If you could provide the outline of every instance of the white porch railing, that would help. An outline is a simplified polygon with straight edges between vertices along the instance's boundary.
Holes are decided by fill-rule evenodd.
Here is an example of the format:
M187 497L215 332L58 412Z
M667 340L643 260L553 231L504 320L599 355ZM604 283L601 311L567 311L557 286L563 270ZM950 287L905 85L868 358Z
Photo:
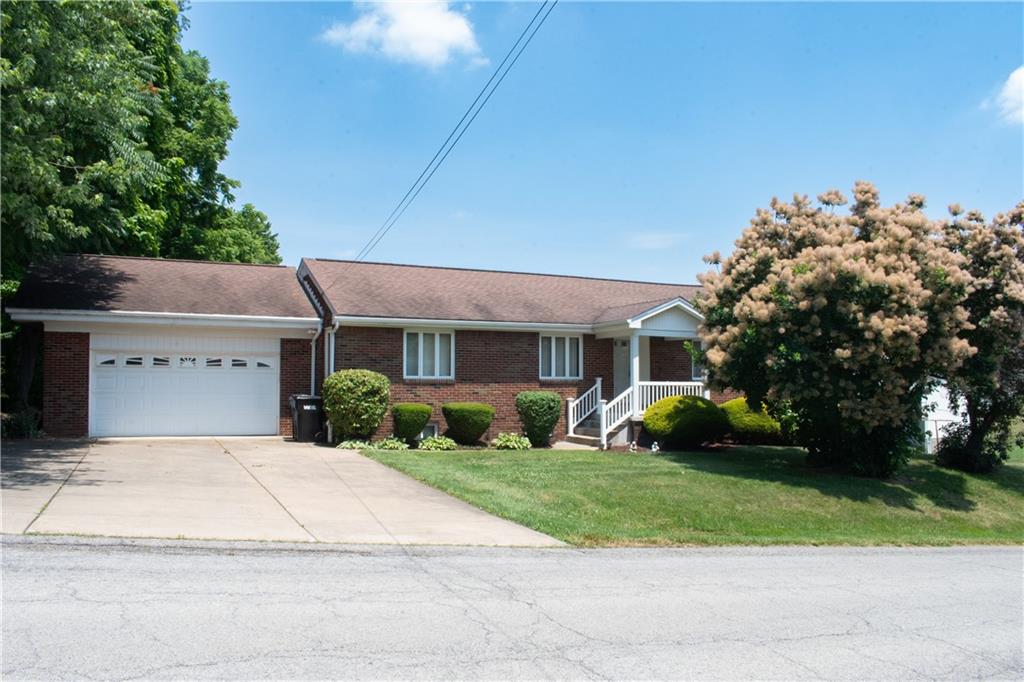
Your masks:
M568 399L567 420L567 434L572 436L576 427L590 415L596 412L599 423L599 437L601 450L608 446L608 437L614 430L629 418L641 419L645 410L653 403L668 397L689 395L710 398L710 392L701 381L679 382L653 381L640 381L635 388L629 387L610 401L601 400L602 379L597 377L594 385L578 397Z
M653 403L665 398L673 396L688 395L702 397L709 397L709 393L702 382L696 381L686 382L642 381L638 383L639 399L635 406L635 413L636 417L642 417L644 411Z
M599 407L601 394L602 378L597 377L593 386L581 395L574 399L568 399L567 429L568 436L574 435L574 429Z
M631 386L609 402L602 401L600 413L600 449L606 449L608 434L616 428L634 413L633 401L633 391Z

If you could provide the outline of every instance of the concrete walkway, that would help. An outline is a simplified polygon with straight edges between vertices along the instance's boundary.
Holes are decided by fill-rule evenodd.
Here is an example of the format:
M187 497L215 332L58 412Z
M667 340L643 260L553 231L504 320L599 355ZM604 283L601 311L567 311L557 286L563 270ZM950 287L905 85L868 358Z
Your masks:
M356 453L273 438L206 438L198 439L129 439L92 442L52 442L5 443L2 455L3 491L3 532L135 537L349 543L556 546L563 544L550 537L489 514Z

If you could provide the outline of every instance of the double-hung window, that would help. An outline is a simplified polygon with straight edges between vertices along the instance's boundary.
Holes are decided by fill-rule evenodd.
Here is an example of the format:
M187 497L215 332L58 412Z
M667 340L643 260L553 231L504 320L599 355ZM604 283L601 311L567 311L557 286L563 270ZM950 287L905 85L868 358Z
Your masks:
M454 331L414 331L406 330L404 337L404 377L415 379L454 379L454 360L455 356L454 339Z
M582 375L582 338L578 336L564 336L540 335L540 377L544 379L580 379Z

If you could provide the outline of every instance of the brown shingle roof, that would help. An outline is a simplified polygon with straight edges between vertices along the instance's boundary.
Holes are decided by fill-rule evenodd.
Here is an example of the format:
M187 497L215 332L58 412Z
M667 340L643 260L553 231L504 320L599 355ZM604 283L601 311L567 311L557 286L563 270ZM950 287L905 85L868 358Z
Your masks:
M126 311L312 318L317 315L300 285L293 267L91 255L64 255L41 261L29 269L17 294L8 304L10 308L28 308L103 311Z
M700 289L699 285L668 284L555 275L314 259L303 259L304 263L338 315L344 316L543 323L588 324L622 319L677 297L689 300Z

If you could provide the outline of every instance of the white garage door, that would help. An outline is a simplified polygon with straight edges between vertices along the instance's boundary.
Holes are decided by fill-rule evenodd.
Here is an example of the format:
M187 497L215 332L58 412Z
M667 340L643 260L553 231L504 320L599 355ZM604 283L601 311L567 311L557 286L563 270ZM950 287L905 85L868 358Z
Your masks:
M277 434L278 428L279 339L274 338L253 338L171 335L93 335L91 339L90 434L96 436L247 435Z

